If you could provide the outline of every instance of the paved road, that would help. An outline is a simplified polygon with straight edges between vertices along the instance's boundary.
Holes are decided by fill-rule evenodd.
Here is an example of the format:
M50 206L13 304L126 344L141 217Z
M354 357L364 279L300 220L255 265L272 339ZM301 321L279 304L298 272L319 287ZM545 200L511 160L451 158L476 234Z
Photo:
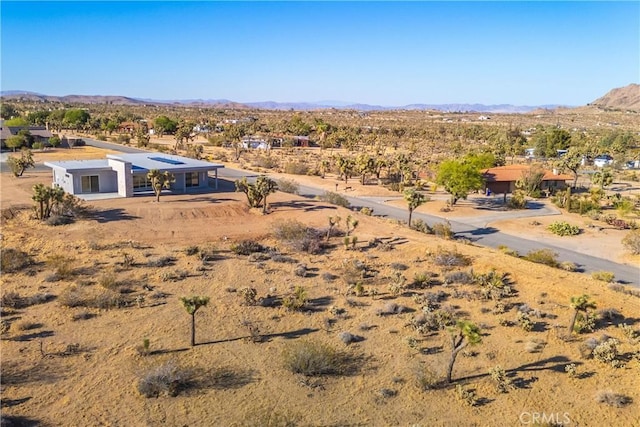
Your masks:
M584 254L553 245L503 233L496 229L486 226L488 220L485 216L482 220L470 218L450 221L451 226L456 235L468 239L477 245L495 248L499 246L505 246L524 254L532 250L548 248L557 253L559 260L573 262L585 273L590 273L596 271L612 271L618 281L640 287L640 267L618 263ZM407 220L408 214L405 209L384 204L379 198L364 198L346 197L354 208L365 207L373 209L375 215L385 217L402 220ZM219 170L220 190L225 191L234 191L235 187L233 181L244 176L251 177L257 177L256 172L226 168ZM84 138L88 145L130 153L146 151L135 148ZM552 208L540 208L532 210L513 212L513 217L551 215L558 213ZM413 218L422 220L431 225L443 222L443 218L415 212ZM323 189L306 186L300 186L300 194L309 198L324 193Z

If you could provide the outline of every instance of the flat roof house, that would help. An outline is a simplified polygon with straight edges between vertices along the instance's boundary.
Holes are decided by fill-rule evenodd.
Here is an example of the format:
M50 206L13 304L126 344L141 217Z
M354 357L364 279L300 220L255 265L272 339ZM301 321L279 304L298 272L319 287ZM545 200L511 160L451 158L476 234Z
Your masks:
M218 169L224 168L224 165L178 156L159 153L137 153L133 154L108 154L106 159L51 162L44 162L45 166L52 168L53 174L53 185L63 188L65 192L79 196L101 193L107 193L113 197L132 197L137 193L148 192L153 190L146 174L151 170L156 169L162 172L167 171L173 173L175 177L175 182L171 184L170 191L185 193L189 191L203 189L208 187L208 175L210 171L214 172L215 182L215 188L218 189Z

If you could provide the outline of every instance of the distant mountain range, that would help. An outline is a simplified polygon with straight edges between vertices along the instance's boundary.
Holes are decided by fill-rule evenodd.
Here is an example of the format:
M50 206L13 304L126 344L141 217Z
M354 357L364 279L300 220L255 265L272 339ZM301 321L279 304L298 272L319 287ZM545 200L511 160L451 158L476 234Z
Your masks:
M292 110L304 111L328 109L354 110L361 111L402 110L431 110L451 112L506 113L525 113L542 109L555 109L561 105L518 106L507 104L489 105L481 104L413 104L401 106L387 106L351 103L340 101L297 102L275 102L271 101L240 103L225 99L201 99L167 100L142 99L122 96L82 95L50 96L26 91L13 90L0 92L0 97L6 100L13 99L20 99L32 101L91 104L138 105L185 105L222 108L249 109ZM631 84L623 88L616 88L589 105L601 108L634 110L640 112L640 84Z

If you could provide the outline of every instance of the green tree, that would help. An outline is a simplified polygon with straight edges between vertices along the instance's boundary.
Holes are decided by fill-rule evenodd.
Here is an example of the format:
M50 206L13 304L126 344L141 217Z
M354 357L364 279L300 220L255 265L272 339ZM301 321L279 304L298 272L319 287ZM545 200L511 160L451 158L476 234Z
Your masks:
M179 123L175 121L164 115L161 115L154 120L154 129L156 134L161 137L165 134L174 134L177 129L178 124Z
M53 135L55 136L50 137L48 141L50 145L54 148L56 148L61 145L61 140L57 135Z
M7 120L11 119L19 114L15 107L12 105L5 102L0 103L0 118Z
M63 124L75 130L82 128L90 119L90 114L86 110L82 109L70 109L65 111L63 120Z
M189 297L183 297L179 300L182 302L183 306L187 312L191 317L191 346L194 347L195 345L195 333L196 329L195 324L195 314L200 308L208 305L210 298L203 296L193 296Z
M336 164L340 175L339 178L344 178L346 184L348 183L348 179L353 173L355 166L355 162L352 158L343 156L336 156L335 161L336 159Z
M257 192L262 196L262 210L263 214L267 214L267 196L277 191L278 187L277 183L272 179L266 176L262 175L257 178L256 183Z
M595 302L591 301L589 296L585 294L577 297L571 297L571 307L574 311L570 323L569 334L574 332L575 323L579 312L586 313L588 309L595 309L596 307Z
M452 350L448 366L446 378L447 383L451 383L453 370L456 359L460 351L468 345L474 345L481 342L480 328L474 324L468 321L458 321L455 327L450 331Z
M459 199L465 199L471 191L482 189L483 183L483 178L478 168L471 164L455 160L448 160L441 163L438 170L436 178L436 183L443 186L445 190L451 195L451 199L452 205L455 205Z
M557 150L563 150L568 149L571 143L571 134L565 130L555 126L547 128L545 131L537 131L533 140L536 151L536 155L543 157L548 157L552 158L557 156Z
M156 201L159 202L162 189L170 189L171 183L175 182L175 178L173 174L167 171L161 172L157 169L152 169L147 173L147 178L150 182L156 196Z
M194 135L193 129L195 125L193 122L182 121L178 126L175 132L175 136L176 142L174 149L176 150L182 147L184 142L188 143L191 140L195 138L195 133Z
M24 146L26 142L24 137L20 135L13 135L6 139L5 143L6 147L12 149L13 152L17 151L15 150Z
M23 149L20 157L10 156L8 157L7 162L9 165L11 170L15 177L19 177L23 175L24 171L28 168L33 168L35 165L32 155L31 151L27 149Z
M410 188L405 190L403 194L405 201L407 201L409 213L408 226L411 227L412 217L413 211L430 199L421 193L417 191L413 188Z
M4 124L5 126L18 127L24 127L29 126L29 124L28 120L22 117L16 117L5 121Z
M610 185L613 181L613 171L609 168L603 168L595 172L592 176L592 182L596 185L598 185L601 190L606 186Z

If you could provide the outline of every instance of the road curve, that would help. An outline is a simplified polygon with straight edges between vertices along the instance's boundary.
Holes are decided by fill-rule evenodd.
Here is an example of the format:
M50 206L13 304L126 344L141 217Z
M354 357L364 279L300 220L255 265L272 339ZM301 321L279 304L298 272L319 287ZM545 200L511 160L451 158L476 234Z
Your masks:
M589 274L595 271L608 271L614 273L618 282L640 287L640 267L631 265L617 263L560 247L504 233L491 227L484 227L458 221L449 221L456 236L466 238L476 245L494 248L505 246L521 254L540 249L549 249L557 253L560 260L575 263L581 272ZM365 198L347 197L353 208L367 207L374 210L374 215L401 220L406 220L408 213L406 209L385 204ZM229 168L219 169L220 187L221 191L235 191L233 181L243 176L252 177L258 176L255 172ZM87 144L95 147L130 153L148 151L112 143L83 138ZM313 197L322 194L326 191L319 188L300 185L300 196ZM443 222L442 218L426 214L414 212L413 218L420 219L431 225Z

